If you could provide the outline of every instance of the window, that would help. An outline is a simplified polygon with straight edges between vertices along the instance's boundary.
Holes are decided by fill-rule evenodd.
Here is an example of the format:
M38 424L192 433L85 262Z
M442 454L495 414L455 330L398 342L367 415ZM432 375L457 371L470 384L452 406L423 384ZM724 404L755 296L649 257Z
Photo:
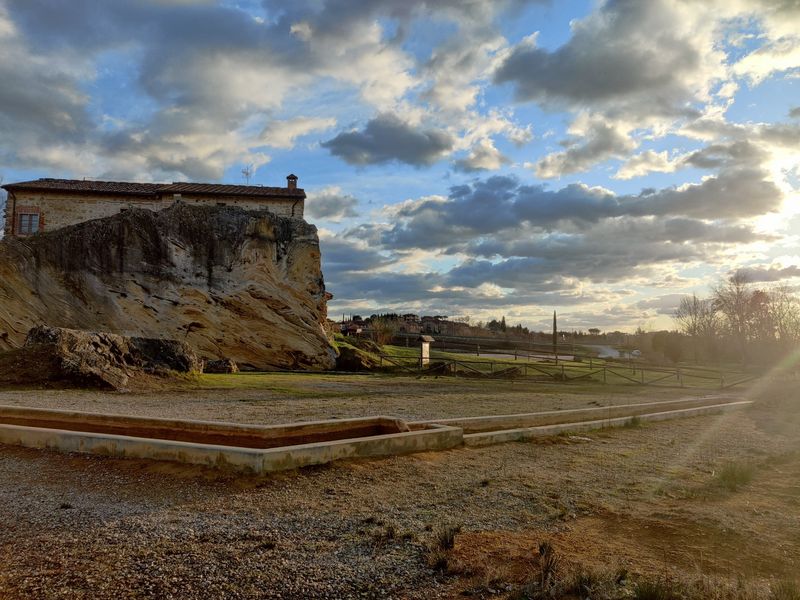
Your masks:
M31 235L37 233L39 230L39 214L28 214L24 213L19 215L19 223L18 234L23 235Z

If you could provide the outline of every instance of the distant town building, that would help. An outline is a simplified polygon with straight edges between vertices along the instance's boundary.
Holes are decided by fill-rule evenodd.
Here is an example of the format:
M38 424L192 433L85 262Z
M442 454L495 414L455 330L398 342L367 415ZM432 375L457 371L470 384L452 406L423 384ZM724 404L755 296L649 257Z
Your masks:
M8 192L5 215L5 236L28 236L42 231L56 229L81 222L110 216L130 208L142 208L158 211L178 201L194 204L229 205L251 210L266 210L285 217L303 217L306 194L303 189L297 187L297 175L287 176L287 187L272 187L181 182L166 184L55 179L48 178L9 184L2 187Z

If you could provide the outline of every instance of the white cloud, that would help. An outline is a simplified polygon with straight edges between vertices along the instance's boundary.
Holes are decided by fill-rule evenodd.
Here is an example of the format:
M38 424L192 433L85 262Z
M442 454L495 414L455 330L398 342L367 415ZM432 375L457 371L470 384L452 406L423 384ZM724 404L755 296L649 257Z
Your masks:
M332 118L318 117L297 117L287 120L278 120L270 121L261 133L261 137L266 145L277 148L290 149L294 147L296 139L313 132L320 131L324 131L335 127L336 123L336 119Z

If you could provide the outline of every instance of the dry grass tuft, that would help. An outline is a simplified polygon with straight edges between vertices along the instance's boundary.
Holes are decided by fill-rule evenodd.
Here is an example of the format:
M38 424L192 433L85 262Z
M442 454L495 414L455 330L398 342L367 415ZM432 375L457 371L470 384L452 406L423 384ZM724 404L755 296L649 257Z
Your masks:
M731 462L724 464L717 476L717 483L723 488L729 491L735 491L751 482L755 474L756 470L755 465L749 462Z

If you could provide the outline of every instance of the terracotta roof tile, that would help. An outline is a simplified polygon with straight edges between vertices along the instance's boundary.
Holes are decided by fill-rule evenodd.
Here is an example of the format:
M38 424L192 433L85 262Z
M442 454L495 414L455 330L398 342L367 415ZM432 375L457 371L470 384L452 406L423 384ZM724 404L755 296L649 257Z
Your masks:
M273 187L181 182L175 182L171 184L78 180L44 178L36 180L9 184L2 187L12 192L16 190L36 190L84 193L106 193L128 195L148 196L164 194L189 194L196 193L200 194L260 197L292 197L305 198L305 191L300 188L293 190L287 188Z

